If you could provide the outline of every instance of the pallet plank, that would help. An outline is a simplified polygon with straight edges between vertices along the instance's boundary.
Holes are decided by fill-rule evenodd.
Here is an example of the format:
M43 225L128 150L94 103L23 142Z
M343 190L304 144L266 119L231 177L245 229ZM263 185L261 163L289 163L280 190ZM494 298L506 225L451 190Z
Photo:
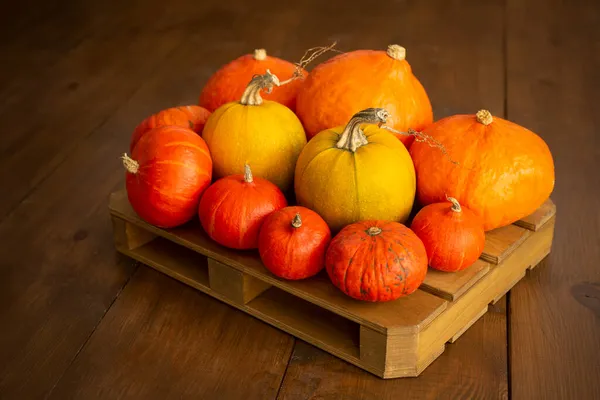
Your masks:
M511 254L531 235L531 231L514 225L510 225L486 232L486 240L483 253L480 258L485 261L495 264L499 264Z
M556 207L554 203L550 198L545 203L532 214L514 223L514 225L533 231L539 230L550 218L556 214Z
M453 273L449 273L429 268L426 278L421 287L424 290L441 297L450 301L455 301L474 285L478 281L488 273L490 269L490 264L482 260L477 260L473 265L464 270Z

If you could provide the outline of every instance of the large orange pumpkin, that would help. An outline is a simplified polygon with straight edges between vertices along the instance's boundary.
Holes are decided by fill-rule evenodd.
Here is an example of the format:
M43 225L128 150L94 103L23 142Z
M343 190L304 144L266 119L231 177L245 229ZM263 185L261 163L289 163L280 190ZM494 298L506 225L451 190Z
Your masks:
M385 108L390 114L388 125L397 130L405 132L410 128L420 131L433 121L432 109L428 96L418 79L413 75L411 67L405 59L405 49L397 45L390 45L387 51L359 50L339 55L314 68L303 84L298 95L296 111L302 122L309 138L324 130L345 124L356 112L371 107ZM412 136L396 135L407 146L413 141Z
M417 174L417 199L423 204L427 204L444 201L447 196L451 196L481 217L486 231L510 224L532 213L546 201L553 189L555 180L553 159L548 146L539 136L527 129L509 121L492 116L488 111L483 110L474 115L458 115L442 119L426 128L424 133L431 136L443 145L449 157L440 154L439 149L430 147L427 143L414 142L410 150Z
M218 180L206 190L200 201L198 212L202 226L209 236L221 245L236 249L253 249L258 247L258 239L260 228L265 218L272 212L287 206L287 202L283 194L277 186L265 179L253 177L250 167L246 165L244 174L231 175Z
M163 110L147 118L136 127L132 136L130 146L130 152L133 152L133 149L140 138L154 128L168 125L177 126L188 128L201 135L201 133L207 120L210 115L209 111L202 107L193 105L176 107Z
M156 128L143 135L135 147L130 158L126 153L122 158L126 171L126 187L130 203L138 215L150 224L165 228L175 227L188 221L196 214L200 196L210 183L212 175L212 163L207 145L201 137L189 129L175 126L165 126Z
M460 271L472 265L482 254L485 244L485 234L481 219L470 210L461 206L456 199L449 197L447 202L430 204L419 211L411 223L411 228L424 244L427 251L430 267L443 271L450 272Z
M260 230L258 250L261 258L267 269L277 276L286 279L294 280L307 278L313 276L323 269L326 250L331 238L331 234L328 225L317 213L304 207L295 206L281 209L270 214L265 220Z
M253 55L244 55L221 67L215 74L211 76L202 90L199 99L199 104L212 112L224 104L237 101L241 98L250 80L256 75L264 75L268 69L269 71L284 81L294 77L298 67L292 63L276 57L268 56L264 49L256 49ZM297 93L304 79L297 79L264 96L266 100L274 101L283 104L294 111ZM308 74L304 69L299 69L304 77Z
M381 302L393 300L413 293L424 280L427 272L427 256L425 248L420 239L407 227L397 222L381 221L362 221L347 226L338 233L332 241L326 255L326 269L333 283L346 294L356 299L374 302Z

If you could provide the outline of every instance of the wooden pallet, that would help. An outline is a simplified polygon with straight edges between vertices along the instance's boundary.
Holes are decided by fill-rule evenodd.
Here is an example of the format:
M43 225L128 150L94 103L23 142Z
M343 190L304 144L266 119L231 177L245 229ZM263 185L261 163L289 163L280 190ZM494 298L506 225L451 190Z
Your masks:
M142 221L130 207L125 191L111 194L109 206L113 222L116 248L122 253L293 335L382 378L412 377L418 375L444 351L446 343L452 343L486 312L489 304L498 301L525 275L526 270L535 266L550 252L555 222L555 207L550 199L532 215L512 225L487 233L484 255L474 265L462 272L451 274L430 270L423 285L413 295L388 303L365 303L349 298L331 284L325 272L304 281L285 281L269 273L262 264L256 251L236 251L224 248L209 239L196 221L170 231L159 229Z

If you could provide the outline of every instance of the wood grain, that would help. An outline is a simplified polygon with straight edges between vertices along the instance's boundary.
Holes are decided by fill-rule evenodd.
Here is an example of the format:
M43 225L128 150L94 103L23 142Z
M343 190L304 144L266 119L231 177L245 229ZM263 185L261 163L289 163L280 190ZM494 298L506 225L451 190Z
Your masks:
M429 268L426 278L420 288L426 291L448 300L453 301L457 299L473 286L473 285L489 272L491 266L486 262L478 259L473 265L462 271L451 273L444 272Z
M216 399L272 399L276 394L292 348L293 338L251 317L147 268L140 268L95 332L90 340L52 393L51 399L80 398L126 398L155 399L178 398ZM231 329L236 326L244 329Z
M483 253L480 258L485 261L495 264L499 264L505 259L522 243L531 235L531 231L527 229L514 225L509 225L507 226L495 229L486 233L486 240Z
M598 2L585 0L568 2L533 0L528 1L508 0L507 5L507 37L508 117L541 135L547 142L553 154L556 167L556 186L552 197L560 210L565 209L569 211L558 218L553 251L540 267L535 269L510 292L510 350L512 399L600 399L600 325L598 317L598 297L600 248L599 244L600 230L600 159L599 146L600 116L597 106L600 102L600 7Z

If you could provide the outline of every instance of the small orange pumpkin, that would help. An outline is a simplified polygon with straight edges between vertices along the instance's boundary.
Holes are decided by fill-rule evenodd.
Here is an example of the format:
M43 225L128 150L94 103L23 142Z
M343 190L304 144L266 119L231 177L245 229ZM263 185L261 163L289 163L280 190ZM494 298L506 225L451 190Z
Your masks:
M267 70L284 81L294 77L298 67L292 63L276 57L268 56L264 49L256 49L253 55L244 55L221 67L216 73L211 76L202 90L199 99L199 105L213 112L221 106L230 102L239 101L252 78L257 75L264 75ZM303 79L297 79L264 96L265 100L271 100L282 104L293 110L295 109L296 97L299 89L302 84ZM304 69L300 69L303 77L308 74Z
M347 226L336 235L330 245L326 255L326 268L333 284L349 296L359 300L375 302L382 302L394 300L412 293L419 287L424 280L427 272L427 254L423 243L409 228L397 222L381 221L362 221Z
M259 231L265 217L274 211L287 206L287 202L283 194L278 187L267 180L257 177L253 177L250 167L245 165L245 174L231 175L218 180L207 189L200 200L198 212L201 223L204 229L211 238L223 246L236 249L253 249L258 247L258 241Z
M439 149L431 147L428 143L416 142L411 146L410 152L415 166L417 178L417 197L420 203L425 205L444 201L448 194L481 217L486 231L510 224L532 213L546 201L552 192L555 180L553 159L547 144L539 136L527 129L509 121L492 116L487 110L481 110L475 115L455 115L438 121L426 128L423 132L441 143L450 157L440 156Z
M385 108L390 114L388 126L405 133L410 128L420 131L433 121L432 107L423 86L413 74L411 67L405 59L405 49L397 45L390 45L387 51L360 50L338 55L314 68L303 84L298 95L296 111L304 126L309 139L321 131L345 124L354 114L366 108L375 107ZM414 137L406 135L396 135L407 147L412 141Z
M193 105L176 107L163 110L147 118L136 127L132 136L130 146L130 152L133 152L133 149L140 138L154 128L164 126L177 126L190 129L199 134L201 133L207 120L210 115L209 111L202 107Z
M412 221L411 228L422 241L427 251L429 266L435 269L448 272L454 272L462 270L472 265L482 254L485 244L485 234L481 219L470 210L461 206L456 199L448 196L448 202L431 204L420 210Z
M326 249L331 239L331 235L328 225L316 212L304 207L295 206L281 209L270 214L265 220L260 230L258 250L261 258L267 269L277 276L285 279L294 280L303 279L313 276L323 269Z

